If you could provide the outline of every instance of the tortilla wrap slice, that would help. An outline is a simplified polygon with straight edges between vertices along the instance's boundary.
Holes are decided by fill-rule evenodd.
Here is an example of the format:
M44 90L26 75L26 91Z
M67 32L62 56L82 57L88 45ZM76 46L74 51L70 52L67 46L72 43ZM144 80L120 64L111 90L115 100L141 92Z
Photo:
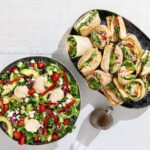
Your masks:
M112 82L112 75L109 73L105 72L101 70L97 70L93 71L90 75L88 75L86 79L89 87L93 89L100 90L101 87L107 85L111 82Z
M84 76L87 76L88 75L93 71L100 65L101 61L101 57L102 57L100 52L99 52L97 48L92 48L88 50L87 50L79 60L78 63L78 68Z
M142 99L146 94L146 89L143 81L141 80L143 79L136 79L131 81L125 86L125 90L131 100L136 101L138 101Z
M124 86L121 84L120 83L117 78L114 78L113 81L116 87L120 93L125 99L128 98L128 95L126 94Z
M94 10L95 11L90 11L83 16L75 23L74 28L77 32L83 36L88 36L94 28L100 24L101 22L98 11Z
M89 38L76 35L70 35L67 37L66 44L66 48L70 56L70 57L75 58L83 55L84 52L89 49L93 47L92 46L90 39L89 41Z
M106 45L109 43L109 32L106 26L104 25L99 25L95 28L94 28L90 35L91 39L92 42L94 46L100 49L103 49L105 46Z
M123 53L120 47L116 45L113 49L111 55L110 60L109 69L111 73L116 73L121 65L123 60Z
M110 33L111 40L113 41L117 41L124 38L126 35L126 28L123 20L121 16L115 16L117 17L113 16L108 16L106 19L108 29Z
M113 47L113 44L108 44L110 45L106 45L104 51L102 60L101 65L102 70L104 70L106 72L110 71L109 70L110 58Z

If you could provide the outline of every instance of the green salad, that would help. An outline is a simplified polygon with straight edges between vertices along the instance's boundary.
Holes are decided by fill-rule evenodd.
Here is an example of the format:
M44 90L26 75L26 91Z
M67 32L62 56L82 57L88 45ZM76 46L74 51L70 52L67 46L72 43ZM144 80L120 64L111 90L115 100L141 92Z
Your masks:
M2 127L7 133L10 137L17 140L19 144L39 144L56 141L65 135L70 132L75 128L74 123L76 119L79 114L80 100L80 96L78 86L76 82L66 69L56 62L52 62L48 60L38 61L33 59L29 61L21 61L12 67L8 71L4 71L0 75L0 123Z

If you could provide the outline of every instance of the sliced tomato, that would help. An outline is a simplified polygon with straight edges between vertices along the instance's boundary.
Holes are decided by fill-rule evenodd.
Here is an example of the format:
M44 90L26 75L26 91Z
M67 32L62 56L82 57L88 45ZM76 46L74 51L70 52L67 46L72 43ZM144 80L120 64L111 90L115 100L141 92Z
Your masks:
M36 93L35 89L33 88L31 89L29 89L28 94L30 95L34 95L32 94Z
M19 122L18 120L18 126L23 126L24 124L24 120L20 120Z
M16 131L13 131L13 135L15 138L16 139L20 139L22 135L22 133L18 131L14 130Z
M37 65L39 68L43 68L45 65L46 64L42 61L41 61L37 63Z
M9 109L9 104L3 104L3 110L6 111Z
M64 119L63 123L64 125L68 125L69 123L69 119Z
M52 139L55 140L57 140L59 138L57 134L53 133L52 135Z
M59 77L60 79L60 74L56 72L57 73L54 73L51 77L51 78L54 82L58 81Z
M41 112L45 112L46 110L46 106L41 104L39 107L40 111Z
M4 81L0 80L0 84L3 84L3 82Z

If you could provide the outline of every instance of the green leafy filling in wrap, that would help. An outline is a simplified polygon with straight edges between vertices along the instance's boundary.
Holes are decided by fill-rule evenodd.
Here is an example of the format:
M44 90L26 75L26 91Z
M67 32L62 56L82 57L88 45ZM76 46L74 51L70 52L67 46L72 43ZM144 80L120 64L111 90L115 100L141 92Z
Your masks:
M114 84L115 83L111 83L106 86L110 89L108 90L110 90L122 101L126 101L127 99L123 97Z
M130 80L134 78L135 78L136 74L136 72L135 74L136 69L133 63L129 61L124 61L124 62L121 67L123 66L127 67L132 71L134 71L132 73L125 76L124 77L125 80Z
M109 66L110 72L114 72L113 71L114 67L113 69L114 64L115 54L113 50L112 50L110 58L110 61Z
M114 33L115 38L118 39L119 39L119 36L120 28L117 24L114 28L115 32Z
M93 77L90 77L87 81L90 88L95 90L99 90L101 87L101 85L98 80Z
M94 18L98 13L95 9L94 11L89 12L89 16L90 15L86 20L86 21L81 23L77 29L79 32L81 27L82 28L84 26L88 26L90 22L91 23L92 22ZM87 15L88 15L88 14L87 13Z
M97 34L96 30L93 30L91 34L91 39L96 45L101 46L101 42Z
M129 47L125 45L125 47L124 45L122 49L124 54L124 59L127 60L132 60L131 52L129 51L131 51Z
M74 38L72 37L74 36L70 36L67 38L67 42L69 45L69 52L68 50L70 57L75 57L77 53L77 44Z
M84 67L88 66L88 65L94 58L97 54L96 53L95 51L94 53L92 53L91 57L81 65L79 69L82 69Z

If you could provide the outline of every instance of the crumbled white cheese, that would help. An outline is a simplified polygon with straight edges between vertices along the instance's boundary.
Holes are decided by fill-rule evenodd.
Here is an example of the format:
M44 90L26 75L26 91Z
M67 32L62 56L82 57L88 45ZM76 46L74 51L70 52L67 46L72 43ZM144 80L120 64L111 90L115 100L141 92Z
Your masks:
M28 104L29 99L27 96L25 99L26 104L27 102Z
M63 106L60 104L57 106L61 108Z
M35 60L33 59L29 62L34 63L35 63Z
M18 70L13 71L16 73L18 73Z
M30 118L34 118L35 111L31 111L30 113L29 111L29 116Z
M61 78L60 77L59 81L58 81L61 86L63 83L63 79Z
M37 97L39 95L36 93L32 94Z
M66 105L65 101L64 103L63 101L62 106L65 107Z
M35 81L35 78L30 79L33 81Z
M7 117L12 117L14 113L14 111L9 111Z
M72 100L71 99L67 99L66 102L66 104L70 103Z
M24 82L24 79L22 78L21 77L20 82Z

